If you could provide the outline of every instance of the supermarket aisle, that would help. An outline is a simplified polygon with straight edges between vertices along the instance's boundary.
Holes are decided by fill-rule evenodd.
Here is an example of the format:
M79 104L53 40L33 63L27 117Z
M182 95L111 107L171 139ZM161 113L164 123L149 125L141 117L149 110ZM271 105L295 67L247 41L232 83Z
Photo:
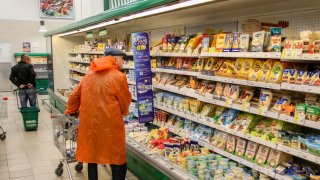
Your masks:
M0 142L0 180L56 180L69 179L66 168L64 168L64 174L60 177L56 177L54 171L59 161L62 156L53 143L52 136L52 127L49 113L40 102L40 107L41 111L39 114L39 126L37 131L27 132L24 130L22 118L20 112L18 111L15 96L11 93L0 93L2 95L9 97L8 104L8 119L3 121L3 125L7 134L6 140ZM74 180L83 180L87 179L87 170L85 165L82 173L77 173L74 169L74 164L70 164ZM109 167L105 167L99 166L99 177L104 180L111 179L111 172ZM128 173L128 180L138 179ZM39 99L47 97L45 96L39 96Z

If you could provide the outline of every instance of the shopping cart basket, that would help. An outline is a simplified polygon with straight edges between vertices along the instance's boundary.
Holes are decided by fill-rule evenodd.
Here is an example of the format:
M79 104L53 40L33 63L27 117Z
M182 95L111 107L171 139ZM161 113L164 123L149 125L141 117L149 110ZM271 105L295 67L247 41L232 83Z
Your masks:
M37 130L38 126L38 114L40 111L39 107L38 106L38 99L36 96L36 107L30 107L22 108L19 101L18 91L20 91L17 89L15 90L14 90L16 97L18 109L20 109L21 114L22 114L24 126L25 130L28 131Z
M53 137L55 146L56 146L61 153L63 157L63 159L61 159L59 164L55 170L55 174L60 177L63 173L63 165L65 164L67 168L67 169L70 179L72 179L72 177L70 169L68 164L71 163L76 162L75 157L76 148L77 144L78 130L78 122L79 122L75 117L64 115L60 113L56 110L52 110L51 116L52 120ZM78 162L75 167L76 172L81 172L83 168L83 163Z
M6 97L4 97L0 95L0 139L2 140L6 139L6 133L3 128L2 123L3 120L8 118L8 113L7 104L8 98Z

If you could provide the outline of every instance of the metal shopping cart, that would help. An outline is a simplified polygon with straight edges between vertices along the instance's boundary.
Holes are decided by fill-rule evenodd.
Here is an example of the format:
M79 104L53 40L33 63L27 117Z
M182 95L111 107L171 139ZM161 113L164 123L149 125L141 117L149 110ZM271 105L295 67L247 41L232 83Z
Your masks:
M8 118L8 113L7 104L8 98L1 95L0 96L0 139L2 140L6 139L6 133L3 128L2 123L3 120Z
M78 121L76 118L69 116L64 115L53 109L51 115L52 120L52 124L54 143L55 145L61 153L63 157L63 159L61 159L59 164L55 170L55 174L60 177L63 173L63 165L65 164L67 168L67 169L70 179L72 179L71 170L70 172L69 163L71 163L76 162L75 157L75 156L77 141L78 133L77 135L78 127ZM83 168L83 163L78 162L75 167L76 172L81 172Z

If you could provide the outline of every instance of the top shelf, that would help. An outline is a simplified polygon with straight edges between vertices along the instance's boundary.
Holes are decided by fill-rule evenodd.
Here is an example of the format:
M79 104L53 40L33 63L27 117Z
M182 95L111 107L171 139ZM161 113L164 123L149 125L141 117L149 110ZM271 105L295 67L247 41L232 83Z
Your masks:
M105 52L100 52L96 51L98 52L91 51L93 52L81 51L69 51L68 54L83 54L98 55L103 55L104 53ZM125 52L128 56L132 56L133 54L133 52Z

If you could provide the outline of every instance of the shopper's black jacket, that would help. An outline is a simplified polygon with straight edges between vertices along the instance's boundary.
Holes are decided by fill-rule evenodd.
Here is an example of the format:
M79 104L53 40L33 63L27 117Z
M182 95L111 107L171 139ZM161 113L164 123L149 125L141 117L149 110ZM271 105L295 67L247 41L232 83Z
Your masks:
M11 68L10 81L15 85L18 87L21 85L27 85L30 83L35 87L36 87L35 78L36 78L36 74L33 68L33 65L27 63L22 61L20 61L20 62Z

